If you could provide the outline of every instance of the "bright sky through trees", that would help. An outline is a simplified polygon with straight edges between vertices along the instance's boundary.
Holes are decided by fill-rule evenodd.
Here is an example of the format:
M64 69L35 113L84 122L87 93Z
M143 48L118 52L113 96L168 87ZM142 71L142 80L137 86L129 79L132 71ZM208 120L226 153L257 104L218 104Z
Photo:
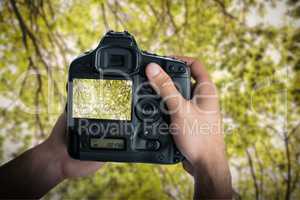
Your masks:
M72 0L68 1L54 0L39 1L11 0L0 1L0 164L4 163L45 139L48 135L57 117L65 109L67 72L70 62L81 53L95 47L104 33L110 29L118 31L127 30L133 34L141 48L163 55L184 55L196 57L206 66L219 90L228 156L233 177L235 199L300 199L300 153L299 149L300 137L299 129L300 109L300 31L299 24L300 3L296 0L275 1L247 0L243 1L231 0L213 0L209 1L189 0L156 0L152 1L132 0ZM192 199L193 190L191 179L182 169L180 165L165 166L155 165L109 163L95 175L83 179L66 181L50 193L45 199L59 198L72 199Z

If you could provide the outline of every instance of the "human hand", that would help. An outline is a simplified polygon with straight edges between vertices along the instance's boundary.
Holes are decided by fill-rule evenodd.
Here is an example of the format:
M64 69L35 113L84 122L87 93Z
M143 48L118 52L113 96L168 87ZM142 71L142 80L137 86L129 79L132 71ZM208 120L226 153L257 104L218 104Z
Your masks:
M39 199L54 187L65 179L84 176L96 171L103 163L74 160L68 155L66 144L66 117L64 112L59 118L56 123L49 138L42 143L26 151L16 158L8 162L0 167L0 185L2 186L0 192L0 199Z
M56 123L52 131L50 136L42 145L47 146L43 149L47 149L48 151L52 151L52 154L55 159L55 161L59 163L60 171L63 178L72 178L84 176L88 175L98 170L103 164L102 162L88 161L83 161L72 159L69 155L67 151L67 147L66 120L66 115L64 112L59 118Z
M166 103L171 116L171 123L170 127L175 143L186 159L183 164L185 169L195 178L195 197L200 198L204 195L205 197L214 198L218 197L225 198L231 197L231 181L229 169L225 154L225 148L217 92L216 88L210 79L208 74L200 62L194 59L186 57L176 57L179 59L185 61L190 68L192 76L196 81L194 87L192 99L188 100L184 99L177 89L169 76L156 64L152 63L147 66L146 71L147 76L151 84L156 91Z

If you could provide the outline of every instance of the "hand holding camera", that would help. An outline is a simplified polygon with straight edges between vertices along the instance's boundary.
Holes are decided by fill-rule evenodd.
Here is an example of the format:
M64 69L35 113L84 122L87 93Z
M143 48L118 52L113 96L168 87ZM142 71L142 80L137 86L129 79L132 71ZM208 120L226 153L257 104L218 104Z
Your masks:
M162 97L171 97L166 102L169 110L177 110L171 114L171 125L173 125L172 134L176 145L186 159L183 162L183 168L195 178L195 199L204 198L231 198L231 178L229 168L225 154L225 147L218 99L216 87L210 79L208 74L199 61L188 57L175 57L185 61L190 68L192 75L196 82L193 86L193 92L191 100L185 100L178 91L169 75L156 64L151 64L147 67L146 72L148 78L151 84L159 87L155 87Z
M225 147L217 91L204 68L198 61L187 57L164 57L139 50L133 36L126 32L108 32L95 50L75 60L70 67L69 78L68 96L74 96L72 85L76 88L75 82L83 78L91 78L102 82L98 93L92 91L88 94L102 95L102 99L98 102L112 100L112 96L106 95L113 91L112 85L126 85L125 90L118 87L113 89L123 91L116 94L124 97L125 101L116 101L119 97L115 96L116 100L111 108L101 113L106 108L101 105L98 112L92 113L98 108L88 109L87 113L82 112L81 108L76 110L76 102L69 97L68 110L69 152L74 158L88 160L128 162L141 162L169 164L183 161L183 166L195 179L195 198L200 198L204 193L206 197L231 197L231 178L225 154ZM92 128L82 134L78 128L80 117L88 118L88 123L105 124L105 128L116 122L120 125L128 126L131 128L117 129L117 133L91 134ZM77 98L77 104L83 105L86 100L87 109L93 102L87 101L94 96L86 94L87 99ZM191 74L196 82L193 87L193 92L191 96ZM89 91L91 85L87 85L85 91ZM126 105L125 109L121 109L120 104ZM160 129L161 125L166 125L164 129ZM108 80L107 85L104 80Z
M148 64L153 62L161 65L165 73L169 74L181 97L190 100L190 71L184 62L174 58L156 55L139 49L133 36L126 32L117 32L109 31L102 39L97 48L75 59L71 64L69 69L68 90L67 120L69 143L69 153L73 158L83 160L126 162L136 162L170 164L179 162L183 160L183 156L177 148L170 133L170 114L179 108L166 109L166 101L173 96L160 97L160 91L156 89L159 85L150 85L145 73L145 69Z
M84 77L98 79L100 73L100 79L124 81L120 85L128 85L127 89L123 89L122 95L125 96L127 108L120 112L114 112L110 115L98 113L93 116L82 114L92 122L109 125L115 120L120 124L130 125L131 129L113 134L110 132L100 136L91 136L90 132L85 136L79 133L77 124L80 119L72 117L72 112L68 113L68 127L70 140L69 145L69 152L75 158L91 160L129 162L172 163L183 161L183 166L195 179L195 198L201 198L201 194L207 197L231 197L231 179L228 165L225 154L225 147L216 86L213 84L203 66L196 60L186 57L167 58L139 50L133 37L126 32L122 33L110 32L102 39L97 49L76 60L70 68L69 79L68 96L73 96L70 92L74 89L71 87L73 79ZM190 96L191 87L190 72L195 80L192 97ZM68 100L69 107L68 112L77 104ZM110 90L100 84L105 96ZM162 124L167 124L165 131L157 128ZM92 68L82 68L83 64ZM113 107L117 107L118 103L115 103ZM73 74L80 73L79 77ZM122 78L119 74L125 74Z

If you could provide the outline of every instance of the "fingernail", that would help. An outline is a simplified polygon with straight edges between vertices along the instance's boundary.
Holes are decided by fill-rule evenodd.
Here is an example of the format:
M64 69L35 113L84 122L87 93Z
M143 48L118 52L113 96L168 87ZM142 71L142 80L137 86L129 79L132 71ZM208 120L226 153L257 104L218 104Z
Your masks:
M160 68L158 64L154 63L150 63L150 65L149 63L146 69L146 72L148 76L153 77L154 77L160 73Z

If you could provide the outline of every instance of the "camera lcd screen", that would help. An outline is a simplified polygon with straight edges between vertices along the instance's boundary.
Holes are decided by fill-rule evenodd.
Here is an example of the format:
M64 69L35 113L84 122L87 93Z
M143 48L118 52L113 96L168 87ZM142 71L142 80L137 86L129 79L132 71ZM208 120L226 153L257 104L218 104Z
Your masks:
M73 118L85 118L96 119L119 120L126 120L130 122L131 118L132 90L132 80L116 80L94 79L73 79L73 111Z

